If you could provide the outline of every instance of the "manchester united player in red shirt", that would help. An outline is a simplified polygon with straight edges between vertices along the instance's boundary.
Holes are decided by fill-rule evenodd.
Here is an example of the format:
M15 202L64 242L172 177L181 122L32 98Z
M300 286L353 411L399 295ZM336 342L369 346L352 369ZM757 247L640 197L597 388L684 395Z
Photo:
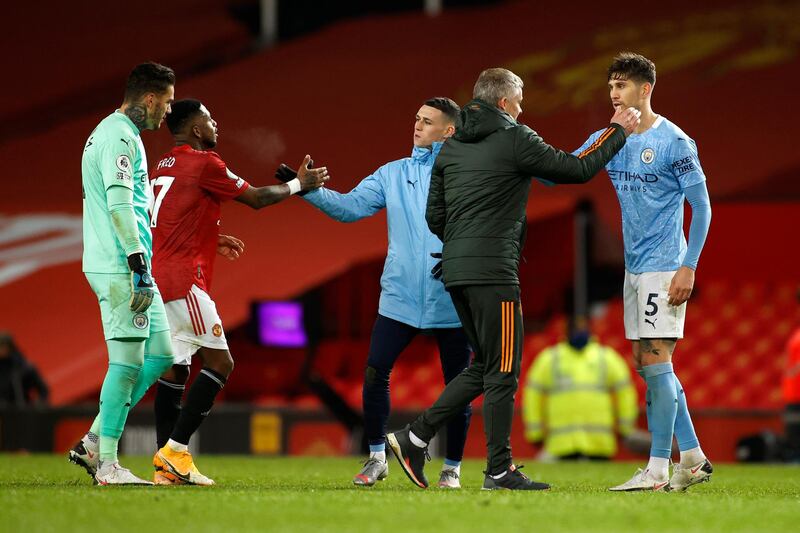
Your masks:
M326 168L308 169L309 155L300 166L301 171L291 183L255 188L230 171L219 155L212 151L217 142L217 127L207 108L198 100L188 99L174 102L166 123L176 142L175 147L161 158L150 175L154 198L151 219L153 238L153 273L165 302L173 346L174 366L158 381L155 404L158 450L153 459L156 484L185 483L211 485L213 481L198 471L188 450L189 440L211 408L217 393L221 390L234 366L220 319L209 293L212 281L214 260L217 253L234 260L245 250L243 243L235 238L219 234L220 203L233 199L257 209L276 203L297 192L319 188L329 179ZM205 366L190 387L185 403L181 409L181 399L189 374L191 356L198 352Z

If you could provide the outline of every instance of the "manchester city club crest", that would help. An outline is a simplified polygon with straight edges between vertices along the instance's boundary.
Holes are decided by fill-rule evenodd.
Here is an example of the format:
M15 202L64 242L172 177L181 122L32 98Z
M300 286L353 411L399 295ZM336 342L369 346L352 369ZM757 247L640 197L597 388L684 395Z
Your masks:
M641 156L641 161L646 164L651 164L655 157L655 153L653 149L649 148L646 148L642 151Z
M132 322L134 327L141 330L146 329L149 325L149 319L146 314L142 313L137 313L132 317Z

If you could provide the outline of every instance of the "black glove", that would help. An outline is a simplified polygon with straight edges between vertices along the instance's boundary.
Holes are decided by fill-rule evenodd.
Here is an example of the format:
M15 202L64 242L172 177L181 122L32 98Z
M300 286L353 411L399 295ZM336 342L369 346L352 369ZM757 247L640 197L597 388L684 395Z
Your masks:
M153 279L148 271L146 262L142 253L134 253L127 257L128 264L131 271L131 285L132 293L129 305L130 309L135 312L144 312L152 303L154 296L154 284Z
M434 266L431 271L433 278L441 281L443 271L442 268L442 253L430 253L431 257L439 260Z
M284 183L287 183L297 177L297 171L285 164L281 163L275 172L275 178ZM297 193L300 197L306 195L308 191L300 191ZM313 160L309 162L308 168L312 168Z

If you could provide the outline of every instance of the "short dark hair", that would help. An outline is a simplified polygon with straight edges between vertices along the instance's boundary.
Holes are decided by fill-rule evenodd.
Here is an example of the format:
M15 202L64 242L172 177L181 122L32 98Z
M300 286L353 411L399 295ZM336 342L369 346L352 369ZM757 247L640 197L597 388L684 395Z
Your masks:
M128 102L135 102L147 93L163 94L170 86L174 86L176 80L174 71L170 68L154 62L148 62L137 65L129 74L126 85L124 100Z
M461 110L457 103L448 97L434 97L425 101L423 105L429 106L439 110L445 114L451 122L455 123L459 116Z
M174 102L171 106L171 113L167 115L165 119L170 132L174 135L180 133L184 128L189 120L201 112L200 109L203 104L199 100L193 99L183 99Z
M608 80L619 78L640 82L648 82L653 85L656 83L656 68L654 63L643 55L631 52L622 52L615 57L608 69Z

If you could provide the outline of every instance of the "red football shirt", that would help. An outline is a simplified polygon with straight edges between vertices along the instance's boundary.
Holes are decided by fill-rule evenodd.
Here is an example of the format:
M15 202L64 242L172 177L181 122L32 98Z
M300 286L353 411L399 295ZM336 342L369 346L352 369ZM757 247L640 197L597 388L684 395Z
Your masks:
M154 200L151 216L151 227L153 235L153 274L165 302L186 297L193 283L206 292L210 290L218 239L221 202L237 197L249 187L248 183L228 170L224 161L214 151L197 151L186 144L175 147L160 160L150 174L150 180L153 188Z

